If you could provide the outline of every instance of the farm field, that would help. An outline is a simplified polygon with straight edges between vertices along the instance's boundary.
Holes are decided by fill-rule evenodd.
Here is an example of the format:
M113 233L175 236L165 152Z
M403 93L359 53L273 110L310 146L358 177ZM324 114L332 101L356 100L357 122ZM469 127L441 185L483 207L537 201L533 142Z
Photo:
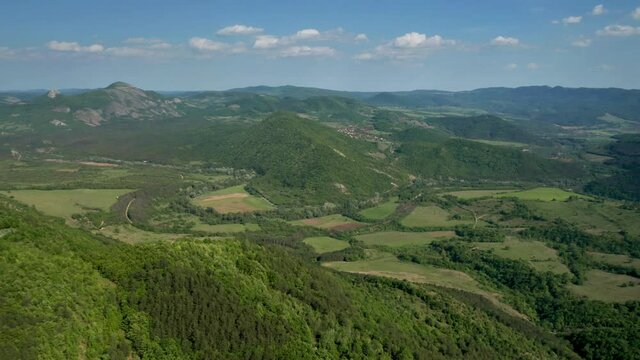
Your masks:
M467 291L475 293L485 293L480 288L478 283L470 276L462 272L430 266L401 261L391 254L383 253L376 258L351 262L327 262L322 265L341 271L394 278L419 283L425 283Z
M640 235L640 227L635 224L640 223L640 213L634 211L621 208L618 202L606 201L602 203L596 203L584 200L577 200L566 202L550 202L530 201L527 205L548 218L561 218L577 225L584 229L599 233L604 231L611 232L618 232L621 228L633 235Z
M229 213L248 212L264 210L270 210L274 208L266 199L247 193L244 189L244 184L204 194L199 196L192 200L195 205L206 208L210 207L221 213Z
M512 189L480 189L478 190L468 190L456 191L444 193L444 195L451 195L463 199L472 199L486 197L492 197L499 194L506 193L511 193L517 190Z
M470 140L490 145L498 146L502 146L520 148L525 148L529 147L529 145L524 143L507 141L494 140L476 139L468 139Z
M316 218L312 218L300 220L292 221L291 224L296 225L303 225L315 227L323 229L338 230L340 231L349 230L363 226L363 224L347 217L339 214L333 214L335 215L330 215Z
M350 245L348 242L330 237L322 236L324 237L312 237L304 239L303 242L308 245L312 247L316 253L320 254L332 252L342 250L349 247Z
M201 231L215 233L235 233L247 231L256 231L260 230L259 225L255 224L220 224L212 225L198 222L191 230L197 231Z
M376 245L380 245L394 247L398 247L410 245L423 245L428 244L436 240L455 237L455 232L451 231L412 232L389 231L360 235L356 236L357 239L370 246Z
M128 224L125 225L114 225L108 226L93 232L95 233L110 237L129 244L134 244L155 241L172 241L189 236L184 234L156 233L140 229Z
M392 200L378 205L374 207L363 210L359 213L363 216L368 219L375 220L380 220L385 218L389 216L394 213L398 205L396 201Z
M594 252L587 253L596 261L616 266L621 266L635 269L640 271L640 259L630 257L626 255L612 254Z
M28 205L33 205L39 210L48 215L69 218L74 214L79 213L85 213L94 209L98 209L106 211L117 201L118 197L132 191L131 189L74 189L72 190L14 190L1 192L2 194L14 197L15 199Z
M546 187L539 187L532 189L499 194L495 196L502 197L515 197L524 200L554 201L565 201L571 197L575 197L579 198L588 199L589 197L584 195L572 192L566 191L562 189L558 188Z
M544 243L537 241L526 241L511 237L509 237L503 242L480 242L474 243L475 247L482 250L492 251L498 256L510 259L519 260L523 260L527 262L536 269L540 271L549 271L558 274L569 273L569 269L559 259L555 250L546 246Z
M631 300L638 300L640 297L640 279L625 275L614 274L599 270L591 270L586 273L586 279L582 285L570 285L570 289L577 295L586 297L594 300L598 300L608 302L625 302Z
M401 224L408 227L452 227L458 225L472 224L474 222L470 219L454 220L450 219L451 215L448 211L432 204L431 206L417 207L407 216L401 221Z

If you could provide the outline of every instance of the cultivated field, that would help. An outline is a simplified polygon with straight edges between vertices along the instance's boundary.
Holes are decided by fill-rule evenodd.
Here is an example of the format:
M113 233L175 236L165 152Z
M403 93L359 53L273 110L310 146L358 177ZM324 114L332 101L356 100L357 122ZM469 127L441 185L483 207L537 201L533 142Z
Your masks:
M568 273L569 269L560 261L555 250L548 247L543 243L538 241L527 241L509 237L503 242L480 242L473 244L478 249L491 251L498 256L510 259L526 261L539 271L549 271L557 274Z
M591 270L586 273L587 278L583 285L570 285L570 289L576 294L581 296L585 296L591 299L609 302L624 302L632 300L640 300L640 279L625 275L614 274L599 270Z
M312 237L304 239L303 242L308 245L312 247L316 253L320 254L332 252L342 250L349 247L350 245L348 242L329 237L323 236L325 237Z
M324 229L336 230L340 231L351 230L365 225L361 223L342 215L334 214L335 215L330 215L316 218L312 218L294 221L291 222L292 224L297 225L305 225L319 228Z
M554 201L566 201L570 197L574 197L587 199L587 196L576 193L563 190L559 188L539 187L527 190L505 193L498 194L497 197L515 197L524 200Z
M632 210L621 208L619 203L611 201L606 201L602 203L597 203L581 200L566 202L538 202L540 201L529 202L527 205L548 218L561 218L577 225L584 229L597 233L604 231L613 232L618 232L621 228L633 235L640 235L640 226L636 225L640 223L640 213Z
M356 236L357 239L370 246L376 245L380 245L394 247L399 247L409 245L424 245L440 239L455 237L455 232L451 231L414 232L409 232L389 231L387 232L380 232Z
M640 271L640 259L630 257L626 255L611 254L595 252L589 252L593 259L597 261L616 266L620 266L629 268L633 268Z
M126 243L133 244L155 241L172 241L189 236L185 234L156 233L143 230L128 224L126 225L114 225L105 227L99 230L93 232L116 239Z
M451 195L463 199L472 199L486 197L492 197L499 194L506 193L511 193L517 190L512 189L480 189L478 190L470 190L456 191L445 193L445 195Z
M402 225L409 227L449 227L466 224L473 224L473 220L469 219L453 220L450 213L446 210L434 205L423 207L417 207L407 216L401 221Z
M39 210L46 214L66 218L70 218L72 214L81 213L85 213L92 210L98 209L106 211L117 201L118 197L133 190L128 189L75 189L71 190L19 190L3 191L2 193L28 205L33 205Z
M197 231L201 231L213 233L235 233L247 231L259 231L260 229L259 225L255 224L223 224L211 225L198 222L191 230Z
M274 207L265 199L257 196L251 195L244 190L244 184L204 194L193 199L193 204L206 208L210 207L221 213L227 213L248 212L273 209Z
M394 213L398 205L395 201L387 201L389 202L382 203L374 207L366 209L361 211L360 214L368 219L375 220L380 220L385 218L389 216Z

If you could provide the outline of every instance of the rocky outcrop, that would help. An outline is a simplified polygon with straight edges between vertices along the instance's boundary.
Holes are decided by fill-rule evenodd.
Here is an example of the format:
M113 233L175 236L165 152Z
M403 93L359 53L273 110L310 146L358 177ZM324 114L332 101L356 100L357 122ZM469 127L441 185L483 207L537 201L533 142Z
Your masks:
M86 108L75 111L73 115L75 119L80 121L88 125L93 127L98 126L105 120L102 116L102 110L96 110L88 108Z

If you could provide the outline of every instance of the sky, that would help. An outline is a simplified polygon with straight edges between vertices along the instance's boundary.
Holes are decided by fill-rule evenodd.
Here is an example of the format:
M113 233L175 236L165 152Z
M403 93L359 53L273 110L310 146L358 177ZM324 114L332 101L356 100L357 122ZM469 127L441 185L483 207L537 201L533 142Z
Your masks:
M577 87L605 87L640 88L640 1L532 0L459 0L340 0L216 1L194 0L175 1L159 0L57 0L0 1L0 90L87 88L104 87L115 81L124 81L145 89L162 90L217 90L256 85L298 85L344 90L381 91L422 89L467 90L484 87L541 85Z

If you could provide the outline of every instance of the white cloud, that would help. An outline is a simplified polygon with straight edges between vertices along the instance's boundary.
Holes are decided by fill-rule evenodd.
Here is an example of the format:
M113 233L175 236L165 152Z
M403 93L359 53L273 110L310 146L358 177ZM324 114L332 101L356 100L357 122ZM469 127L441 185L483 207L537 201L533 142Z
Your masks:
M362 61L366 61L375 59L375 55L369 52L364 52L366 53L361 53L354 56L354 59Z
M126 44L143 45L154 44L163 42L163 40L156 38L135 37L131 38L128 38L122 42Z
M512 71L517 69L518 67L519 66L515 63L511 63L506 65L506 69Z
M358 33L360 34L355 35L354 40L357 41L368 41L368 39L367 35L363 33Z
M631 14L632 17L637 20L640 20L640 7L637 7Z
M604 14L609 11L601 4L599 4L594 7L591 13L592 15L596 16Z
M335 49L330 47L320 46L316 47L304 46L293 46L284 49L280 53L280 57L291 57L310 56L323 57L334 56L336 53Z
M601 30L597 31L597 34L603 36L623 36L640 35L640 27L636 27L625 25L609 25Z
M302 40L318 38L322 35L321 34L317 29L302 29L295 33L292 37L293 40Z
M9 59L15 56L15 51L7 47L0 47L0 59Z
M592 41L591 39L586 38L582 38L572 42L571 45L575 47L581 47L583 48L588 47L591 45Z
M531 70L535 70L539 69L540 66L536 63L532 62L527 64L527 69Z
M101 52L105 49L103 45L99 44L94 44L86 46L82 46L77 42L61 42L53 40L55 41L50 41L47 45L48 48L55 51L68 52L76 52L97 53Z
M103 51L107 54L120 57L144 57L151 56L155 54L153 51L144 48L126 47L111 47L106 49Z
M201 52L218 52L237 53L242 52L245 50L242 43L236 44L230 44L222 42L199 37L192 37L189 41L189 46Z
M500 46L518 46L520 43L519 39L512 37L498 36L491 40L491 44L493 45Z
M565 25L579 24L582 20L582 16L570 16L565 18L564 18L560 21Z
M371 60L383 58L398 60L406 60L424 58L432 51L449 46L457 45L455 40L446 39L439 35L428 36L425 34L414 32L410 32L396 38L391 41L376 47L371 51L366 52L359 54L354 57L357 60Z
M261 28L243 25L237 24L236 25L228 26L221 29L217 31L217 34L222 35L252 35L262 33L264 30Z
M448 40L443 38L439 35L435 35L430 37L425 34L415 32L411 32L403 35L394 39L393 45L398 48L415 48L434 47L438 47L448 45L454 45L456 41L452 40Z
M281 39L275 36L269 35L260 35L262 36L257 36L253 46L256 49L267 49L274 48L280 45L281 45Z

